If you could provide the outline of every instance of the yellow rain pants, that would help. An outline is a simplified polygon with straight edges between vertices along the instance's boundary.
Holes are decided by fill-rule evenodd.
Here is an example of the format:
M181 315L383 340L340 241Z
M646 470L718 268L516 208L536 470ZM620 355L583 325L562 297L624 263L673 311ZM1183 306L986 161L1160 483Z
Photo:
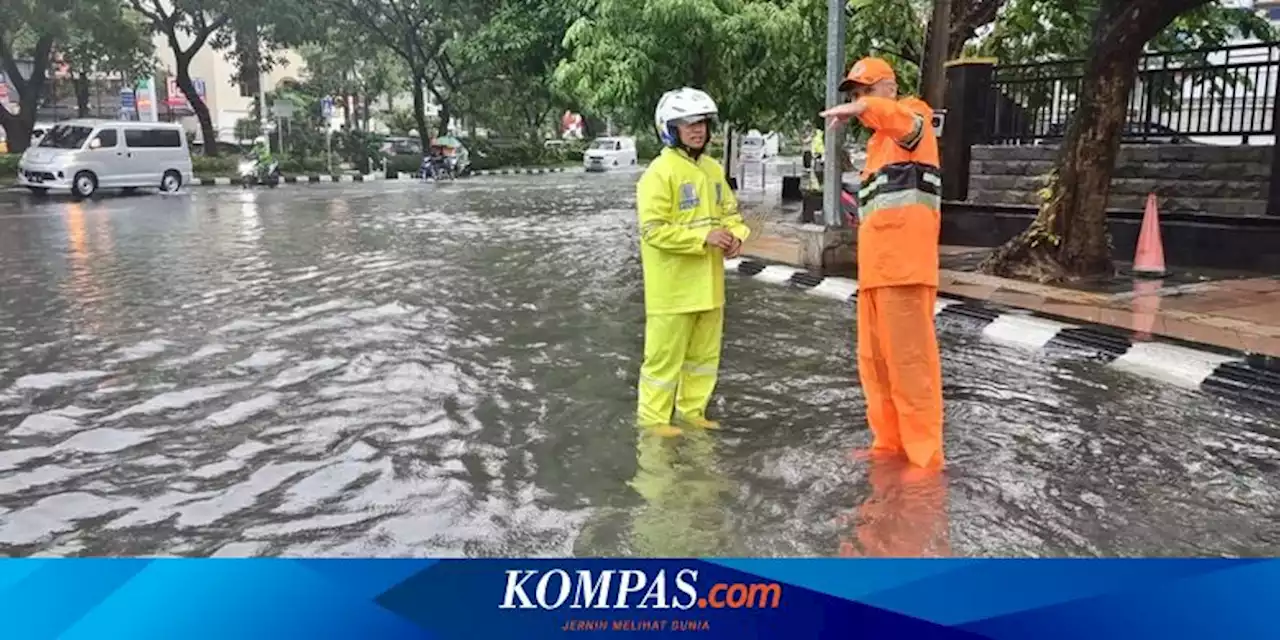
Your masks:
M644 357L640 378L638 416L641 425L670 424L674 407L679 420L702 420L716 385L721 352L724 316L723 306L707 311L695 313L649 315L646 323Z

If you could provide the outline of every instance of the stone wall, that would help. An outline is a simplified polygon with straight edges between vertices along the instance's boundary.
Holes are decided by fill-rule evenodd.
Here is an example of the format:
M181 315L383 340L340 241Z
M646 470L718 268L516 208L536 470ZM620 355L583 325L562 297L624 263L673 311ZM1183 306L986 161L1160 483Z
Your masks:
M1161 211L1252 216L1265 215L1273 149L1269 147L1194 145L1137 145L1122 147L1112 182L1110 209L1124 211L1141 211L1149 193L1157 193ZM1058 151L1057 146L974 146L972 154L969 202L976 204L1038 205L1045 177L1052 170Z

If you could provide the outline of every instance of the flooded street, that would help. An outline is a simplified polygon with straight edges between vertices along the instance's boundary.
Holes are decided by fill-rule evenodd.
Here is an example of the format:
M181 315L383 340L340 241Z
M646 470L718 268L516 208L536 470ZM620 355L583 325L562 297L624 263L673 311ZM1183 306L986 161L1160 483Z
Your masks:
M851 456L869 443L855 365L852 306L729 275L724 364L712 414L725 420L724 431L659 442L638 438L633 422L644 323L633 189L637 175L563 174L425 184L317 185L254 191L212 187L177 196L119 197L84 203L0 195L0 553L73 555L512 556L585 555L813 556L923 553L974 556L1145 555L1273 555L1280 552L1280 431L1274 408L1184 390L1112 370L1077 353L1028 353L988 342L951 320L940 321L949 469L937 482L915 482Z

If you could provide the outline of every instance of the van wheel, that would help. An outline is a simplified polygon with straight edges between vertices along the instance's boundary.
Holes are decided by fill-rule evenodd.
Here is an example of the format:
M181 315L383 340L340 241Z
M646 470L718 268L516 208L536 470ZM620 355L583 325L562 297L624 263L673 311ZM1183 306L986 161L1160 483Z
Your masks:
M160 187L160 191L164 193L173 193L178 191L182 184L182 179L181 174L174 170L169 170L163 175Z
M81 171L74 176L72 186L72 191L73 195L79 198L86 199L91 197L96 193L98 186L98 181L96 177L92 172L86 171Z

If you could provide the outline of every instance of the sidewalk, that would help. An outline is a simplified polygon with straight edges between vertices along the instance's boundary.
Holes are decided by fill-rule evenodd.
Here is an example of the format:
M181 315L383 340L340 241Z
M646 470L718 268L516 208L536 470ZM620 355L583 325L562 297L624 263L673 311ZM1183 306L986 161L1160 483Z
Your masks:
M1074 321L1108 326L1133 333L1133 339L1140 341L1161 337L1280 359L1280 277L1254 274L1174 271L1165 280L1151 281L1118 278L1108 286L1094 291L1036 284L977 273L975 269L991 248L944 246L940 250L940 293L948 297L1025 310ZM767 230L747 246L743 256L766 262L798 266L799 242ZM795 211L774 211L767 221L769 225L794 217ZM1120 263L1122 272L1129 265Z
M978 300L1075 320L1110 326L1135 332L1138 336L1151 335L1216 346L1237 351L1280 357L1280 277L1246 277L1242 274L1223 274L1219 277L1174 272L1163 281L1146 281L1120 278L1109 291L1089 291L1030 283L980 274L972 271L990 249L943 246L941 250L940 292L958 298Z

